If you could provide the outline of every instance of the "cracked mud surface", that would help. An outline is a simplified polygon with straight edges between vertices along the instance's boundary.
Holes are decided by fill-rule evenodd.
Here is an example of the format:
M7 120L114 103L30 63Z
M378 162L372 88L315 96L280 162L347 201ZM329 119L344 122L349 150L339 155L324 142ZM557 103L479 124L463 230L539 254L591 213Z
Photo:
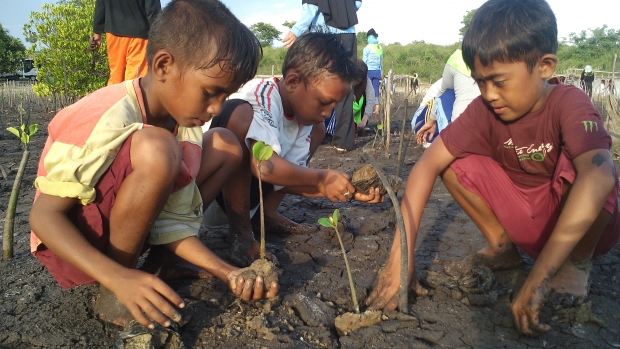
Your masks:
M519 290L533 264L531 258L519 269L487 273L484 269L463 274L446 272L447 266L472 254L483 246L484 240L480 232L452 199L441 182L437 180L422 221L416 256L418 276L431 291L428 296L416 299L410 292L410 304L416 321L386 320L343 337L338 336L333 326L334 317L352 310L348 281L337 239L333 231L322 227L317 234L267 238L267 247L282 263L279 299L251 304L237 301L221 281L213 279L171 281L171 286L186 300L189 322L179 330L186 348L571 348L620 348L620 246L595 261L592 269L590 295L585 304L569 310L552 305L544 307L540 319L552 325L551 332L536 338L522 337L515 331L509 305L512 295ZM34 193L32 186L40 153L46 137L45 127L33 139L31 155L16 212L15 259L0 262L0 348L112 348L121 329L98 320L91 307L98 287L88 285L63 292L50 275L29 252L29 230L27 218ZM297 222L313 224L339 207L345 224L344 241L361 305L372 288L378 270L386 260L394 233L389 200L376 206L353 202L335 204L323 199L307 199L288 196L281 207L281 213ZM337 169L350 173L363 165L360 155L364 146L372 152L388 174L395 174L399 132L395 129L389 160L382 149L371 150L373 136L357 138L357 150L338 155L330 146L322 145L310 163L312 167ZM6 132L0 140L0 162L9 172L10 182L0 177L0 218L2 227L12 184L21 156L21 149L17 140ZM227 258L226 237L227 225L213 229L201 229L201 239L220 256ZM410 146L403 170L404 180L421 153L420 148ZM1 113L4 127L14 126L19 122L17 112ZM43 126L52 115L35 110L31 119ZM402 118L402 110L394 120Z

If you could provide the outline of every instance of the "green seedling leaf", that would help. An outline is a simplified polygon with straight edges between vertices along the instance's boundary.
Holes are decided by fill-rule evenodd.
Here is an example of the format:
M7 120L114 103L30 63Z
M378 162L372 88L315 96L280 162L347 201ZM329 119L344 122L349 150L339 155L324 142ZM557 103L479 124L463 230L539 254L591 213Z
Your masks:
M7 130L8 131L17 137L21 139L20 130L14 127L8 127Z
M26 130L26 125L22 124L19 129L18 129L14 127L8 127L7 130L8 131L20 139L20 141L26 145L28 145L30 141L31 136L35 134L36 133L38 129L38 125L36 124L30 125Z
M265 161L269 159L272 155L273 153L273 149L270 145L266 145L263 141L259 141L254 144L252 151L254 158L258 161Z
M38 124L33 124L29 126L28 130L28 134L31 136L35 134L38 130Z
M340 217L340 214L339 209L335 209L333 215L332 214L333 220L333 222L334 226L338 226L338 222Z
M259 161L264 161L269 160L273 153L273 149L271 146L267 145L266 145L260 149L257 159Z
M382 130L383 128L383 124L381 123L382 124L378 124L377 127L378 130Z
M259 158L261 149L265 146L265 143L263 141L259 141L255 143L252 149L253 157L259 161L260 161Z
M323 226L328 228L332 228L334 227L328 218L323 218L325 217L318 219L318 223Z

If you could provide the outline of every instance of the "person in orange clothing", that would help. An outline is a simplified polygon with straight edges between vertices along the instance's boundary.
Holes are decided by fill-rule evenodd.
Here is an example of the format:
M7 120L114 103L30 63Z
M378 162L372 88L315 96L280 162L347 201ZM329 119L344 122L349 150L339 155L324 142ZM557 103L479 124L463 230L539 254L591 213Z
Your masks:
M149 30L154 20L161 9L160 0L97 0L95 6L93 28L94 33L90 40L90 50L97 50L101 44L101 36L105 31L106 37L106 44L110 70L108 85L116 84L123 81L145 76L148 69L147 61L145 57Z

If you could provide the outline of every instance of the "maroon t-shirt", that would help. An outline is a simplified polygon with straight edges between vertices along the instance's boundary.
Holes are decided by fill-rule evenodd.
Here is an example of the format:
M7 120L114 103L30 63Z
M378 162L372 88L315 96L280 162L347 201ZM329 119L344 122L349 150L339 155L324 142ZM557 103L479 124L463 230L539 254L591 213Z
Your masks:
M601 116L584 92L572 85L558 84L552 90L544 106L538 110L527 114L513 122L504 122L488 108L481 97L473 100L463 114L442 131L440 135L449 152L458 159L473 154L489 156L499 163L516 185L523 188L535 187L550 182L561 152L565 153L571 160L588 151L595 149L610 149L611 139L604 128Z

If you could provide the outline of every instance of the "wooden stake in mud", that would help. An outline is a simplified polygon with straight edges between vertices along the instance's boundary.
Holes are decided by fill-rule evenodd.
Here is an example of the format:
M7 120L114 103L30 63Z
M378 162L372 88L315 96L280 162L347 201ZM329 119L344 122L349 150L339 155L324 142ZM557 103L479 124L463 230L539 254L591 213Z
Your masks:
M400 230L401 256L401 270L399 296L399 304L398 306L401 313L408 313L408 289L409 285L408 272L408 248L406 232L403 219L398 200L387 178L381 169L377 164L373 156L367 152L363 152L361 157L372 165L383 184L394 206L398 226Z
M612 75L611 79L612 83L610 84L611 88L609 92L610 100L611 102L612 94L612 93L615 89L615 70L616 66L617 54L614 54L614 59L612 69ZM607 113L606 122L605 128L608 130L610 129L611 121L611 113Z
M390 155L391 133L391 118L390 113L391 115L392 101L392 93L394 89L393 80L394 75L393 70L394 63L392 60L392 67L389 72L388 77L387 91L386 116L386 122L384 127L384 131L386 135L385 145L386 147L386 156L389 160Z
M401 172L402 164L404 156L403 145L405 137L405 131L408 109L408 95L407 97L404 102L405 102L404 109L404 113L400 135L399 150L397 161L397 165L396 176L400 178Z

